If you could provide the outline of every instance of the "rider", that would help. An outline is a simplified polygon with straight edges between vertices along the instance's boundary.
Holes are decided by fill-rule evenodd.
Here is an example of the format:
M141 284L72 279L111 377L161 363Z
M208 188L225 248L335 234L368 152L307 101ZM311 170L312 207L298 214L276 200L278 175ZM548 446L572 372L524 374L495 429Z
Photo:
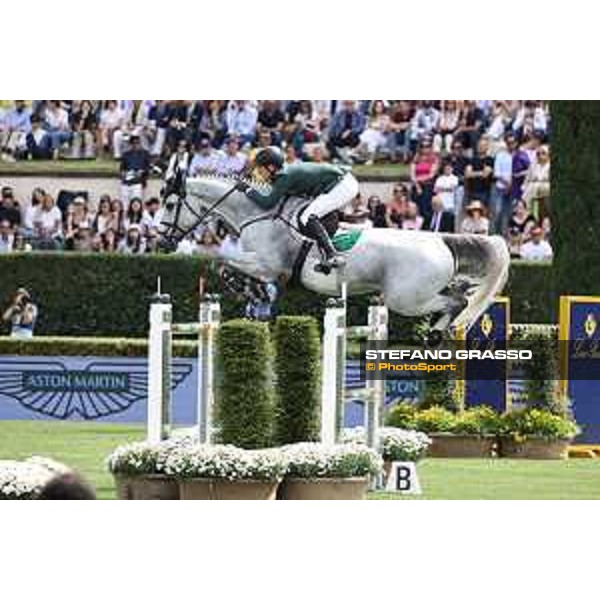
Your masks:
M344 265L342 259L336 255L336 250L321 219L329 214L339 210L349 203L358 194L358 182L351 173L335 165L324 163L296 163L285 166L282 151L276 147L267 147L257 153L254 163L259 170L260 175L272 184L272 190L268 195L264 195L241 181L237 187L263 209L270 210L288 197L295 196L311 198L311 202L299 217L300 229L302 233L315 240L325 259L314 269L327 274L331 269Z

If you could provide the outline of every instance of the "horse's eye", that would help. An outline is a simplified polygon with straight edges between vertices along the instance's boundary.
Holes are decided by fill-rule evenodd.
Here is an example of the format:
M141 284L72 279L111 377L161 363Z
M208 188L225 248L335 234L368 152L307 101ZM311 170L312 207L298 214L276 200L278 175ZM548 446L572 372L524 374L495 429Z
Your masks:
M175 205L175 203L171 202L169 202L165 204L165 206L166 210L170 212L171 211L174 209Z

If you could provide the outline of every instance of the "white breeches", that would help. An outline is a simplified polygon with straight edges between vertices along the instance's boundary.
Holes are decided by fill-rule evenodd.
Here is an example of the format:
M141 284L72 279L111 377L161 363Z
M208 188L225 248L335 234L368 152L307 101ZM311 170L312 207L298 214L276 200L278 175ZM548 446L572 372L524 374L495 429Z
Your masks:
M314 214L320 218L332 212L342 209L354 199L359 192L359 184L355 177L349 172L328 192L319 196L313 200L306 210L304 210L300 218L302 225L306 225L309 217Z

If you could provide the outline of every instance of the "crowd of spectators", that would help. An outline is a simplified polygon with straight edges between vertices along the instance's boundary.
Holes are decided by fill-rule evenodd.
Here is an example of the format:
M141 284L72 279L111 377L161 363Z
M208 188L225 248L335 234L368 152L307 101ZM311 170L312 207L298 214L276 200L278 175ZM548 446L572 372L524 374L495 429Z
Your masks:
M340 162L349 164L406 163L407 176L393 186L391 197L358 197L346 211L344 227L393 227L445 232L498 233L505 236L512 255L535 259L551 259L549 206L550 186L549 110L544 101L242 101L108 101L21 101L0 104L0 150L2 161L49 159L114 159L120 163L121 190L118 198L104 196L93 207L84 194L62 203L43 190L34 190L30 198L15 198L12 188L3 187L0 208L0 251L28 248L89 250L140 253L156 250L161 207L158 198L147 198L147 182L154 165L166 165L170 156L177 151L188 153L187 169L190 176L207 171L223 174L239 174L262 146L277 145L283 148L288 164L299 160ZM184 241L182 252L215 251L228 241L227 233L215 227L197 232L196 238Z

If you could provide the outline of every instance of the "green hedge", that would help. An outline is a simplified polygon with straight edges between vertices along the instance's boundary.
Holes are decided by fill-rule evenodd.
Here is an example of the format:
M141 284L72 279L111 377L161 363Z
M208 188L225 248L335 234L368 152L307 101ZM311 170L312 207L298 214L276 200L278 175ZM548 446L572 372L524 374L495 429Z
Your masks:
M319 327L317 321L311 317L282 316L277 319L274 329L275 365L276 382L275 391L276 401L275 424L275 443L281 445L306 441L317 441L319 436L320 378L320 359L321 353Z
M36 334L58 336L144 337L147 333L149 298L155 290L157 277L161 277L163 291L169 293L174 301L174 321L196 321L198 302L198 279L201 274L207 278L207 290L214 292L220 291L219 280L213 262L197 257L192 258L173 255L135 257L120 255L61 253L30 253L0 256L0 301L4 307L17 287L25 286L32 292L41 310ZM556 318L558 297L555 291L552 266L514 262L507 292L512 298L512 321L517 322L553 322ZM278 302L279 313L312 316L321 320L325 306L324 298L302 289L288 289ZM349 324L365 323L369 297L349 301ZM222 299L223 318L228 319L243 315L243 302L225 293ZM414 325L414 321L392 315L390 322L391 336L399 338Z
M260 448L269 446L272 441L273 409L272 384L273 377L271 344L268 326L263 323L239 319L233 319L221 325L217 333L216 348L216 424L219 430L219 441L243 448Z

